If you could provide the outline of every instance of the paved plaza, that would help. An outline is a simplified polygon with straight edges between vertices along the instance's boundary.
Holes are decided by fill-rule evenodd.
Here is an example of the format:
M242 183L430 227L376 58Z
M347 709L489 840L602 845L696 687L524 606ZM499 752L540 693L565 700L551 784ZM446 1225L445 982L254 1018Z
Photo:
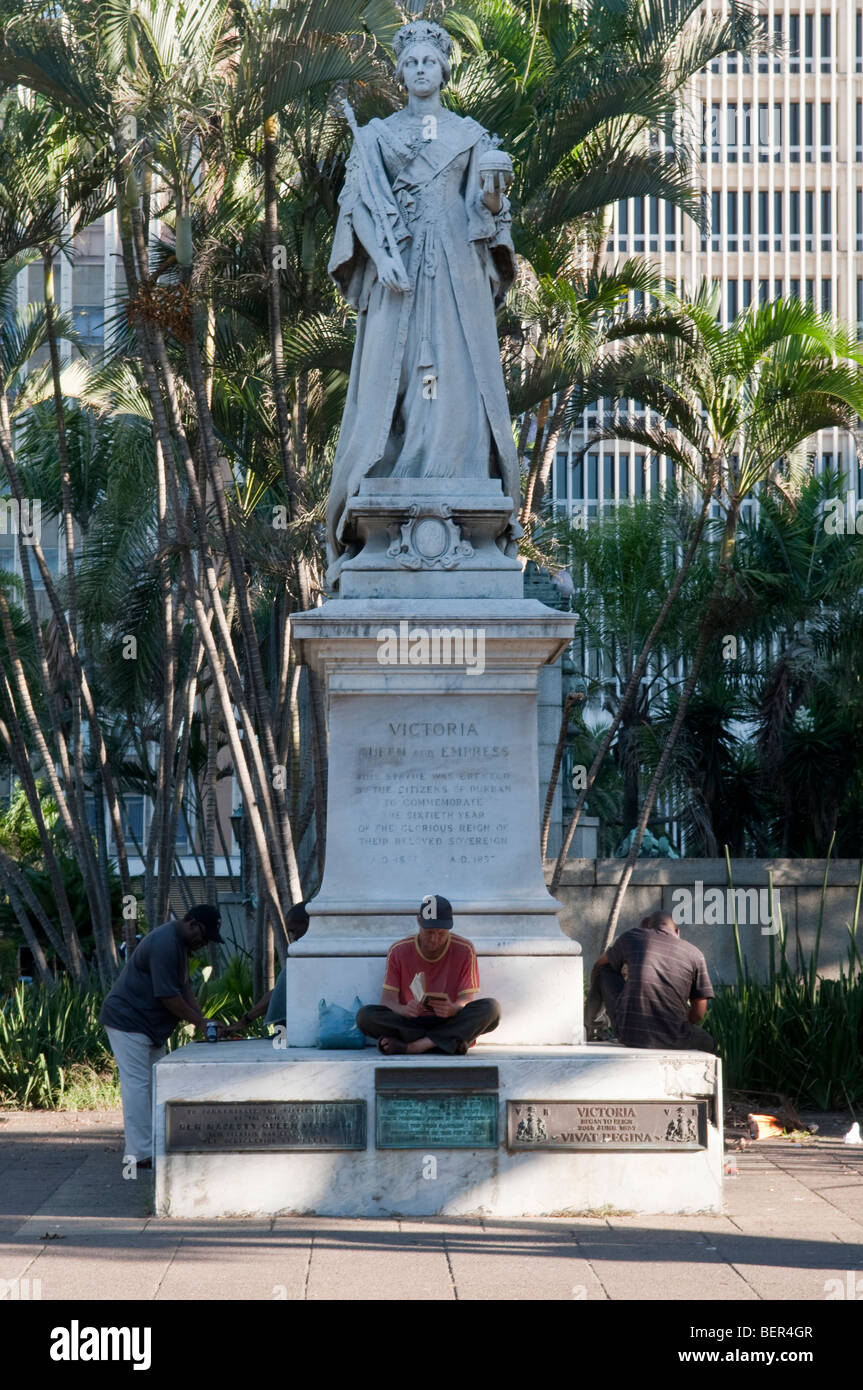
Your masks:
M863 1296L863 1149L832 1139L766 1142L730 1157L740 1171L726 1180L726 1212L722 1215L649 1217L607 1213L539 1219L358 1220L300 1216L258 1220L171 1221L152 1218L152 1174L123 1180L121 1113L112 1111L59 1115L42 1112L0 1113L0 1279L44 1300L362 1299L415 1298L430 1300L804 1300Z

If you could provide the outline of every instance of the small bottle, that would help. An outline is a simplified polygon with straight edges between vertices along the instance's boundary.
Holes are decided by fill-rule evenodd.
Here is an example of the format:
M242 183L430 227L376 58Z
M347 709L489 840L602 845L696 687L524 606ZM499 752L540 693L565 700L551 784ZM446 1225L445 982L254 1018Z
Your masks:
M208 1020L206 1026L206 1041L209 1043L216 1043L218 1039L218 1030L216 1022L213 1020Z

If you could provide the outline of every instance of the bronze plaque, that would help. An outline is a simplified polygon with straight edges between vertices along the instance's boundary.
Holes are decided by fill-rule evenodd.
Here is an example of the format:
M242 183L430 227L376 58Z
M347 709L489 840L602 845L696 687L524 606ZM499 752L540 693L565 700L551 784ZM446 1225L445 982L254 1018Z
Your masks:
M496 1093L395 1093L379 1092L376 1098L376 1148L381 1149L465 1149L498 1148L498 1098Z
M361 1150L366 1149L366 1103L362 1100L333 1101L169 1102L166 1107L166 1152L197 1152L202 1153L232 1151Z
M561 1151L696 1151L707 1147L707 1100L668 1101L659 1101L507 1101L507 1147L512 1151L548 1150Z

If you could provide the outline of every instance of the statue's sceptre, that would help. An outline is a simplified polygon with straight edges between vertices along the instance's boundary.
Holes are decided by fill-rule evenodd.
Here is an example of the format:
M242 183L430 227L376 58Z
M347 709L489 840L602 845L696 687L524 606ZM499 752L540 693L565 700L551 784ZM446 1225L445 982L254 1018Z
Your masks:
M379 199L374 196L374 184L371 171L369 167L355 114L348 99L343 97L342 103L346 118L354 137L355 147L358 151L359 160L369 193L368 204L373 216L377 232L382 245L397 264L401 264L401 255L388 218L381 210Z

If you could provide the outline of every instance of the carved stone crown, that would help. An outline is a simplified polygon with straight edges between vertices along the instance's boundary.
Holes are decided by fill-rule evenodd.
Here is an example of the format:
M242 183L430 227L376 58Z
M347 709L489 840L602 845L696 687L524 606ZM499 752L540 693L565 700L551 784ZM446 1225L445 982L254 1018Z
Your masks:
M407 47L423 42L429 42L436 46L449 63L451 58L452 41L448 33L437 23L426 21L414 21L403 26L396 34L393 41L393 48L397 62Z

